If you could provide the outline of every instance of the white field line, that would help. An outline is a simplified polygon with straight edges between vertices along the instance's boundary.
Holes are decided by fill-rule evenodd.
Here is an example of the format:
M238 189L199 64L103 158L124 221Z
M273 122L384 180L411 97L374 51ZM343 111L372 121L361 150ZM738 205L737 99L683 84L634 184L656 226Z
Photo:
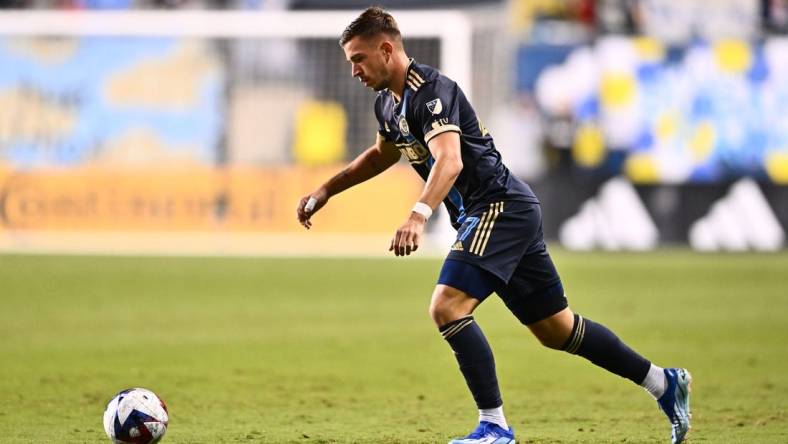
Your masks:
M389 250L391 234L367 234L269 233L181 232L114 232L44 231L0 231L0 253L27 254L88 254L130 256L204 256L293 257L395 257ZM411 257L431 258L444 257L450 246L428 241Z

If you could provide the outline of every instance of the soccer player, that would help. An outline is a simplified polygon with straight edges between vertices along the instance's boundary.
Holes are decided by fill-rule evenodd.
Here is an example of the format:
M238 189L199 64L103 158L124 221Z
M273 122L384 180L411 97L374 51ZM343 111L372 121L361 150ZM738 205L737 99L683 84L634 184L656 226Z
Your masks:
M408 58L404 50L401 35L394 17L378 7L368 8L343 31L340 42L355 78L378 93L374 108L379 127L376 142L341 171L299 202L296 217L308 230L312 223L310 219L334 195L371 178L395 164L403 154L426 183L421 196L394 235L388 248L397 256L406 256L419 249L426 222L442 201L458 234L441 269L429 308L430 316L455 354L461 371L479 410L479 424L472 433L449 444L514 444L514 433L505 420L492 350L471 313L494 291L509 309L546 347L582 356L604 369L639 384L653 396L670 421L673 444L682 442L690 427L689 396L690 374L682 368L660 368L628 347L606 327L570 311L560 279L543 242L540 203L528 185L514 177L502 163L491 136L456 83L433 68Z

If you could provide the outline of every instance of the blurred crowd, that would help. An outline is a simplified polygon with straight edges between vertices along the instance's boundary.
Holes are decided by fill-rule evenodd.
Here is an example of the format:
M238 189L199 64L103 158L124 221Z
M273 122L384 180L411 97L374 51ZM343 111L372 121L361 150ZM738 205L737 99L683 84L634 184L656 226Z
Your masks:
M21 9L96 9L100 10L135 9L216 9L267 10L288 9L294 10L311 9L363 9L373 4L380 4L388 8L396 9L419 8L439 8L472 6L490 4L500 5L507 2L500 0L404 0L382 1L375 2L367 0L0 0L0 9L6 8Z
M544 38L544 34L551 34L555 38L591 37L601 34L645 34L658 38L664 42L677 42L692 37L714 38L716 33L722 33L727 37L754 38L766 33L785 33L788 28L788 0L716 0L712 2L701 0L518 0L513 3L515 10L513 16L520 30L525 32L531 37ZM719 14L723 11L736 11L736 14Z
M710 23L705 19L721 4L728 8L732 7L741 10L740 21L724 24L728 28L738 28L742 36L751 36L762 30L783 33L788 29L788 0L718 0L712 3L700 0L462 0L395 0L378 2L387 8L439 8L487 5L511 5L514 11L513 18L520 29L532 30L532 24L549 23L561 23L574 26L574 32L597 34L602 33L662 33L667 40L676 39L675 32L719 26L719 23ZM0 0L0 8L5 9L251 9L359 9L371 4L368 0L94 0ZM664 23L667 18L671 19L672 23ZM565 33L573 30L564 28Z

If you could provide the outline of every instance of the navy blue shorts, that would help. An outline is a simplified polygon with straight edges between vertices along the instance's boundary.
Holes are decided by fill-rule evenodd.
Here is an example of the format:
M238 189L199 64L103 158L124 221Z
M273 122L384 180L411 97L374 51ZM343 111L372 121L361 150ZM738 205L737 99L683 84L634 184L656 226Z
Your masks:
M542 320L568 307L559 275L547 251L543 237L540 205L536 203L513 201L495 202L469 214L459 229L457 237L444 263L438 282L458 289L482 301L494 291L499 295L506 305L522 323L529 324Z

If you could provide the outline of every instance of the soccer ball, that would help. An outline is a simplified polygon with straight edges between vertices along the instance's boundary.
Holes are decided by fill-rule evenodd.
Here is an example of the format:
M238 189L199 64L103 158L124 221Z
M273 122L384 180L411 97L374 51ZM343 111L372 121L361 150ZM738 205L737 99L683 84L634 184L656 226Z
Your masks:
M119 392L108 404L103 419L105 431L110 439L116 444L153 444L159 442L166 432L169 420L167 408L163 401L155 394L147 389L139 388L133 388Z

